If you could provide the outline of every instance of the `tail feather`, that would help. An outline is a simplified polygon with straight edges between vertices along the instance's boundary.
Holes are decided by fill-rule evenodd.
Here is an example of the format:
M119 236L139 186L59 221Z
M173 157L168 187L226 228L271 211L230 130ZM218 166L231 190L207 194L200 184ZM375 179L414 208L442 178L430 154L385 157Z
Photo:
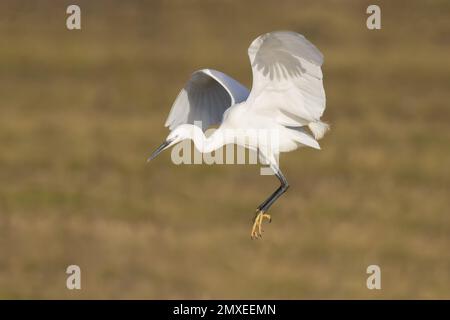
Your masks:
M322 139L325 134L329 129L330 128L328 124L324 122L320 121L315 121L317 122L310 122L308 125L308 126L312 133L315 139L318 140Z

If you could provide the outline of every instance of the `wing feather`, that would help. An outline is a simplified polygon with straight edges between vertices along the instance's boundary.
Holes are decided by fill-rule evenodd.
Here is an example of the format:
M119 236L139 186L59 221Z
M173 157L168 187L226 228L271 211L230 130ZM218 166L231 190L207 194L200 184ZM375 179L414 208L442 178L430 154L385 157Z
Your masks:
M272 111L279 123L288 126L302 126L319 120L325 109L326 101L321 66L323 62L323 56L319 50L303 36L297 33L289 31L278 31L265 34L254 40L248 49L253 75L253 85L248 101L254 101L251 105L257 108L265 108Z
M235 104L246 100L249 94L248 89L232 78L221 72L210 69L203 69L193 73L183 89L181 90L172 106L171 110L165 124L171 130L182 124L197 124L193 122L201 121L202 129L205 130L212 125L220 123L224 113L229 107Z

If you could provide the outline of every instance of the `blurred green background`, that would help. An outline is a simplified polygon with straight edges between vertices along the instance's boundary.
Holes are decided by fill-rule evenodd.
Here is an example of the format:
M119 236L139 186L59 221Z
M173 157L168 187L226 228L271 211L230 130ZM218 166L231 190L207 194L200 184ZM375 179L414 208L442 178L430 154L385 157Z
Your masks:
M0 2L0 298L291 298L450 298L450 18L450 1L191 1L11 1ZM208 67L223 71L250 87L251 72L246 49L257 35L278 29L298 31L314 43L325 55L323 70L328 103L324 118L333 128L321 142L322 151L307 149L281 155L281 166L292 187L272 208L273 223L265 225L264 240L250 241L250 230L255 207L279 185L274 176L260 176L258 166L194 165L173 165L168 151L149 164L144 160L169 132L162 126L176 95L193 70ZM67 291L65 268L72 263L82 268L82 290ZM82 9L82 31L66 30L67 5L77 3ZM382 291L366 289L366 268L373 263L382 267ZM367 5L379 4L382 12L382 30L371 31L366 28Z

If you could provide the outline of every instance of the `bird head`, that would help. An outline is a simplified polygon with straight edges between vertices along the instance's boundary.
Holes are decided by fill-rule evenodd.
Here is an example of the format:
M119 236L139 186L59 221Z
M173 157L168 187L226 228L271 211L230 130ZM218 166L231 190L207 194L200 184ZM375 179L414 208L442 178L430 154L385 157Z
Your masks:
M194 134L195 128L199 128L195 126L188 124L183 124L173 129L170 133L166 139L152 154L146 161L151 161L163 151L176 144L186 139L192 138L193 134Z

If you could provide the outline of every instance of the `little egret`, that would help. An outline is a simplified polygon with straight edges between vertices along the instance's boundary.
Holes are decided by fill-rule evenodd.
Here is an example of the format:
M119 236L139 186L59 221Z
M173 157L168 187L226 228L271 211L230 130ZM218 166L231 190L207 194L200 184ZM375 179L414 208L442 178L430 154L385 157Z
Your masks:
M252 42L248 50L253 76L253 82L251 91L228 75L212 69L204 69L194 72L175 100L165 124L171 131L167 138L154 152L148 160L155 158L160 152L186 139L191 139L199 152L208 153L220 148L226 144L234 143L258 152L259 158L269 165L281 183L280 187L257 208L251 231L251 238L261 237L262 223L265 218L272 221L267 211L273 204L289 187L288 182L279 168L278 157L279 153L292 151L302 146L321 149L317 141L323 137L329 126L320 120L325 108L325 94L321 66L323 62L323 56L319 50L302 35L289 31L278 31L261 35ZM237 139L249 129L262 130L276 130L278 142L276 150L268 152L259 144L251 143L249 139ZM203 130L216 124L221 124L213 134L206 138ZM236 133L224 135L223 131L230 130Z

